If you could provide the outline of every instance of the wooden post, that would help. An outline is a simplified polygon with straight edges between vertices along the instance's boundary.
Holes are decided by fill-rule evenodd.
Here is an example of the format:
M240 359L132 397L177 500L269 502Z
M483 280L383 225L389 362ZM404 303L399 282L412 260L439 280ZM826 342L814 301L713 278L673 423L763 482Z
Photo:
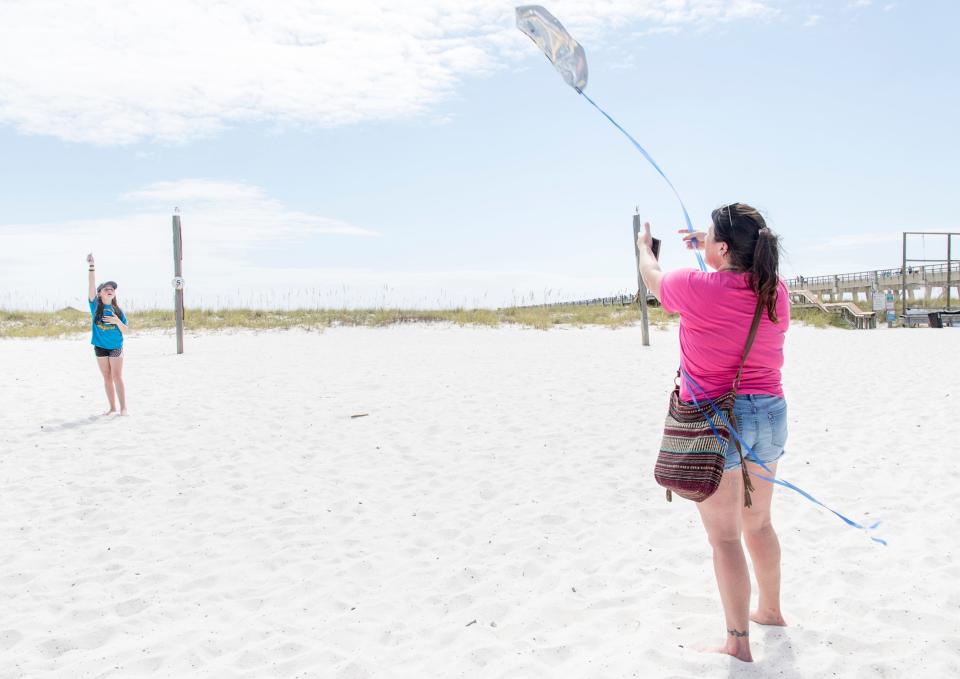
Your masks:
M947 262L946 293L947 311L951 311L951 280L952 258L951 246L952 244L952 234L948 233L947 236Z
M177 354L183 354L183 326L184 314L182 268L182 241L181 222L178 208L176 208L172 220L174 265L174 279L173 283L175 291L175 315L177 342Z
M638 280L638 299L641 312L642 346L650 346L648 310L647 305L647 288L640 273L638 237L642 229L640 221L640 217L637 212L633 217L633 241L637 268Z
M901 311L903 315L901 325L905 325L907 321L907 305L906 278L907 274L906 263L907 237L907 233L903 232L902 255L901 284L901 302L902 306Z

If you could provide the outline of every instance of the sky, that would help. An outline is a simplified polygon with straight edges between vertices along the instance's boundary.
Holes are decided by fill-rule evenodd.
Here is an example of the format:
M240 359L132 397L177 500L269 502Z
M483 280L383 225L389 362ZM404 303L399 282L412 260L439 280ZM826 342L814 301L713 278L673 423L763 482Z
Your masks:
M631 223L636 210L664 242L660 258L665 269L697 266L678 238L683 216L671 189L616 129L564 82L534 44L515 27L513 5L488 0L221 1L200 0L61 2L51 0L0 0L0 307L48 309L85 305L87 252L96 255L98 280L116 279L119 299L131 309L172 306L172 214L177 207L183 223L186 306L488 307L634 293L637 286ZM960 231L953 199L959 184L960 50L955 39L960 4L947 0L579 0L545 5L584 47L591 72L586 92L644 145L677 187L696 226L707 228L711 209L736 200L760 208L783 241L782 276L811 276L900 266L902 231ZM911 240L911 256L945 257L944 237Z

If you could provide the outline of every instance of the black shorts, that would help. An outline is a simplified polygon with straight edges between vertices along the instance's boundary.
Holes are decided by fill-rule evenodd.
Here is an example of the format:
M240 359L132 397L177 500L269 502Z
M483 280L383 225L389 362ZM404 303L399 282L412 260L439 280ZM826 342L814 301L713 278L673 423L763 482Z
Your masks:
M118 358L122 357L123 348L115 349L107 349L94 345L95 354L98 358L103 357L107 357Z

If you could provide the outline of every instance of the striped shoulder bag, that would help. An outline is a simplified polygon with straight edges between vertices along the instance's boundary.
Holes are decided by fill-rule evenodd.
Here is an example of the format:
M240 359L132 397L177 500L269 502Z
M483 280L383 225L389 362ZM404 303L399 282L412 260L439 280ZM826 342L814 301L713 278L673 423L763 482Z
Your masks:
M655 480L666 489L666 501L672 501L672 493L699 503L711 496L719 486L724 470L725 454L731 442L731 433L728 427L714 412L709 398L697 403L681 402L679 382L682 373L678 370L675 388L671 394L659 453L655 467ZM738 427L733 410L745 361L755 339L762 313L762 306L759 300L737 374L731 390L711 401L733 427ZM744 505L749 508L752 504L750 492L754 489L748 475L739 443L734 437L733 445L737 445L744 482Z

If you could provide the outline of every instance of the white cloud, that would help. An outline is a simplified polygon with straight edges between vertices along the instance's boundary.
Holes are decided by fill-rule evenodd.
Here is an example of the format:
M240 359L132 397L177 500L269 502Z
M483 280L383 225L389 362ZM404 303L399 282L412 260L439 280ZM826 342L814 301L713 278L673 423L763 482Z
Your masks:
M356 0L349 2L238 0L228 3L200 0L62 2L54 0L0 2L0 121L23 132L103 145L127 144L142 140L187 141L248 121L270 121L286 125L332 126L423 115L451 94L464 78L487 74L515 60L536 58L536 51L514 27L512 6L496 0L426 0L418 1ZM555 3L551 8L583 43L632 23L645 22L653 28L772 17L777 11L761 0L586 0Z
M241 286L246 288L270 277L251 257L262 248L279 243L296 243L314 235L365 237L376 236L376 232L334 219L291 210L265 195L261 188L247 184L190 179L156 183L122 196L122 204L131 204L130 212L116 216L51 223L0 225L0 266L4 273L4 289L31 290L45 299L61 300L55 306L79 300L85 289L82 266L86 252L99 253L104 274L128 284L122 287L126 295L132 288L140 301L167 294L165 286L172 276L172 206L181 206L185 238L184 265L188 280L200 289L221 292ZM21 306L24 302L13 297L0 301L0 306ZM261 269L259 278L249 278L246 274L253 268ZM38 270L45 272L41 279L35 275ZM190 280L191 271L199 275Z
M817 25L823 17L817 14L813 14L808 16L807 20L803 24L804 27L813 27Z
M86 286L86 252L96 254L99 281L108 277L119 282L119 299L127 308L168 307L172 304L172 210L179 205L182 214L187 302L190 307L254 306L264 308L291 307L369 307L382 305L415 307L498 306L521 301L555 301L591 297L619 290L624 280L610 272L574 274L540 269L447 269L421 270L350 267L266 265L258 254L269 248L276 253L297 251L310 236L327 235L346 237L377 237L379 233L335 219L290 210L255 185L200 179L153 183L119 197L121 215L35 224L0 224L0 308L56 309L69 305L84 309Z

